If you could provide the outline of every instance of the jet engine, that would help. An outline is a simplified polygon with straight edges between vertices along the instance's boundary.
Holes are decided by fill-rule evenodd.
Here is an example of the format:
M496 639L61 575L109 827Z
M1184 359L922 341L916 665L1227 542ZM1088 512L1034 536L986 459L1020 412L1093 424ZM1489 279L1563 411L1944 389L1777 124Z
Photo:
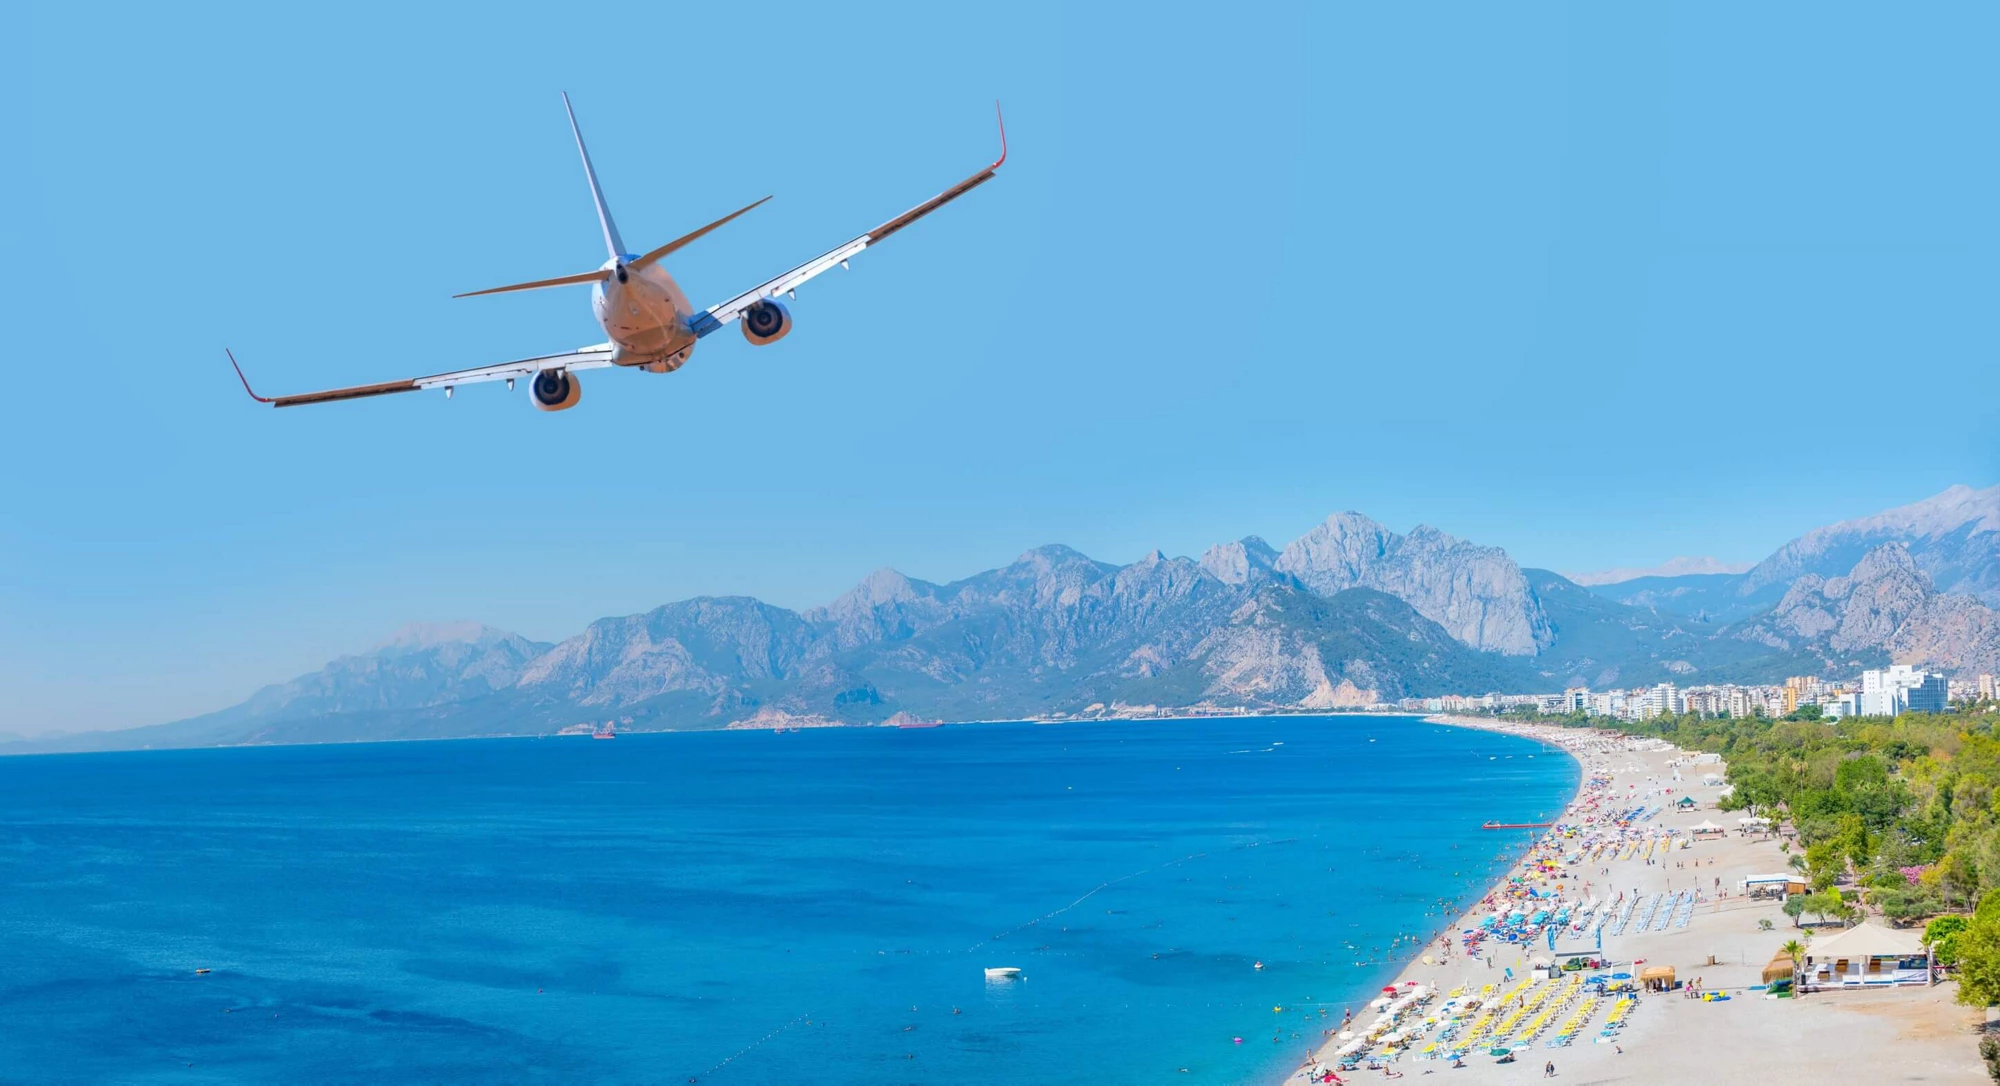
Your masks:
M744 336L751 344L761 346L773 343L787 335L792 327L793 323L787 308L775 298L766 298L743 311L740 320Z
M581 393L580 379L575 375L560 369L540 370L532 380L529 391L531 399L537 408L544 411L561 411L574 406L580 401Z

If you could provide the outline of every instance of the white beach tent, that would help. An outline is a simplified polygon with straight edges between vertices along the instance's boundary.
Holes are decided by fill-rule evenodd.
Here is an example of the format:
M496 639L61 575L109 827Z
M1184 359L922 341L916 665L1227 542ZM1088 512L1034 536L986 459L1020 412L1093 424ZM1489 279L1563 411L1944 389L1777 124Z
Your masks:
M1930 984L1931 973L1930 953L1916 932L1885 928L1866 921L1853 927L1809 944L1802 971L1808 986L1840 988Z
M1691 831L1695 834L1720 833L1726 832L1724 828L1710 820L1706 820L1691 827Z

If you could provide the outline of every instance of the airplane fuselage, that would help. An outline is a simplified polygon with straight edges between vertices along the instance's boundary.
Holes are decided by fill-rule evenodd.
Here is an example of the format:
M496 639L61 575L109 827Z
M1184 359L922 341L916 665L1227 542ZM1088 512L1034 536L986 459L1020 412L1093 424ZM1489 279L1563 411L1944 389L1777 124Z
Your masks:
M695 311L674 278L657 262L637 269L627 266L639 258L629 255L622 260L607 260L601 269L614 273L592 287L593 312L614 347L614 360L620 365L641 367L654 372L668 372L687 362L697 338L688 323Z

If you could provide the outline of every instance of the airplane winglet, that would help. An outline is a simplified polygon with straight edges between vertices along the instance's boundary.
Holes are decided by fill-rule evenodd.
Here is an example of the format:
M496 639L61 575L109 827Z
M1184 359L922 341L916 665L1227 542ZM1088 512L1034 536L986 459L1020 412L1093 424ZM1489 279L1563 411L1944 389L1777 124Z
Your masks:
M239 365L233 356L231 349L225 348L226 353L246 392L252 399L260 403L269 404L273 403L272 399L257 395L251 388Z
M996 170L1005 162L1007 155L1007 144L1004 123L1004 117L1001 111L1000 103L996 99L996 119L998 123L1002 152L999 158L990 166L988 170Z

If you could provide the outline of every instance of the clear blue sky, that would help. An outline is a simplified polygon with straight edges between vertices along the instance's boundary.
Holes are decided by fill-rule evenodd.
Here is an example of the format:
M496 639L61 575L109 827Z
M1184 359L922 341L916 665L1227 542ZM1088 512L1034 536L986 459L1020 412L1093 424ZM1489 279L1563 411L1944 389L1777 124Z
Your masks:
M1350 507L1404 530L1423 521L1560 570L1647 564L1682 552L1750 560L1814 525L2000 477L1996 436L1995 6L1582 5L1167 6L1092 16L1073 6L496 5L209 9L33 5L13 13L0 77L9 115L0 191L0 288L13 400L0 433L0 732L142 724L208 710L380 640L403 621L474 618L544 639L695 593L745 593L793 607L824 602L879 565L947 581L1056 540L1116 562L1257 533L1279 543ZM991 159L993 98L1006 104L1013 154L998 180L800 293L795 334L769 350L718 335L677 375L589 374L580 409L546 416L494 386L276 413L244 400L220 353L231 344L264 391L291 391L474 365L600 341L582 289L453 302L452 292L587 270L603 258L556 91L572 93L625 238L645 249L769 192L778 199L673 258L696 303L711 304L918 201Z

